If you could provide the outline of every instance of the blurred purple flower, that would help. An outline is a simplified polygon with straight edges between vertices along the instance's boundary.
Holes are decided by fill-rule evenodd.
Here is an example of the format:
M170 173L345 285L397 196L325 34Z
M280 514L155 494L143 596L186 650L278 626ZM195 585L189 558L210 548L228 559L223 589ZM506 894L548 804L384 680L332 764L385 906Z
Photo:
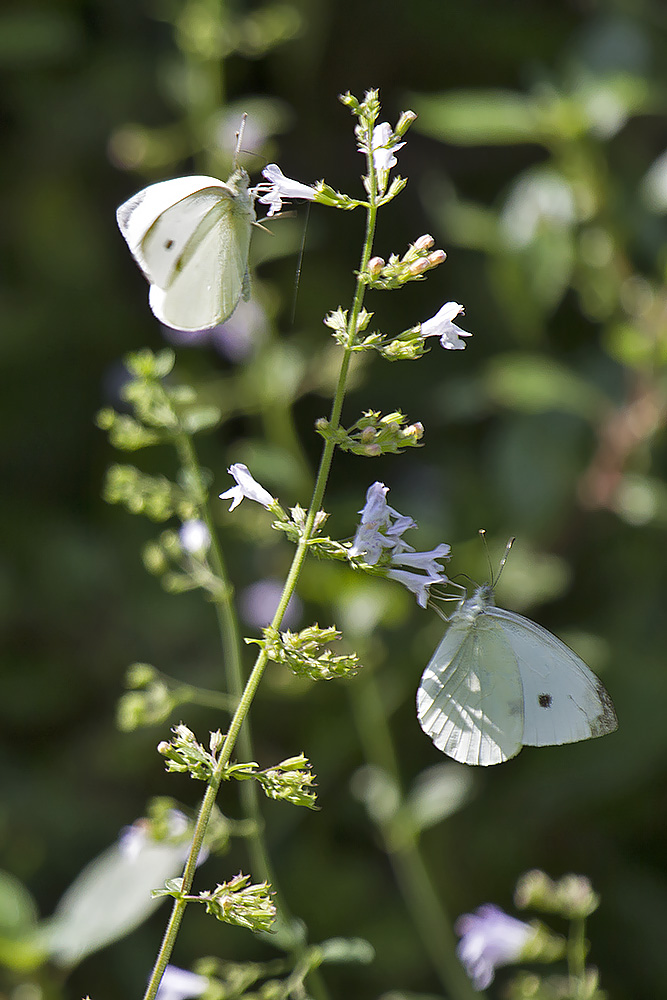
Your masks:
M455 931L461 938L457 948L457 954L472 981L473 989L480 991L486 989L493 981L496 968L519 961L526 945L535 935L535 930L529 925L508 915L494 904L483 904L475 913L462 915L455 924Z
M248 586L240 593L240 611L244 620L259 629L268 626L271 622L279 603L283 590L283 583L276 579L264 579ZM294 593L288 603L281 627L291 628L298 624L302 615L302 603Z
M191 1000L202 995L210 984L207 977L199 975L172 965L167 965L165 970L156 995L156 1000Z
M222 324L206 330L184 331L163 326L162 331L165 338L169 343L179 347L200 347L208 345L213 346L219 353L235 363L240 363L248 359L254 352L257 345L265 339L268 326L265 312L255 300L248 301L241 300L231 316Z

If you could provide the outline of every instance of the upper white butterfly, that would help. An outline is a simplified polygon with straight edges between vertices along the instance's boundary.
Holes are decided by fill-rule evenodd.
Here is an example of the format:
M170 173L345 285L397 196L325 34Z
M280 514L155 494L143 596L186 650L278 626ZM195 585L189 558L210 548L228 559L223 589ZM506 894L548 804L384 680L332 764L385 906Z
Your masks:
M526 618L494 606L492 587L487 584L476 589L473 596L463 601L451 619L451 623L422 676L417 696L417 712L421 728L430 736L436 747L461 763L488 765L500 763L517 754L523 745L540 746L563 744L603 735L617 729L616 713L606 689L580 658L555 636Z
M156 183L139 192L117 209L118 225L136 261L150 284L149 303L154 315L165 325L184 330L208 329L224 322L233 312L242 296L247 299L249 290L247 265L252 223L255 219L254 200L246 170L236 169L226 183L209 176L189 176Z

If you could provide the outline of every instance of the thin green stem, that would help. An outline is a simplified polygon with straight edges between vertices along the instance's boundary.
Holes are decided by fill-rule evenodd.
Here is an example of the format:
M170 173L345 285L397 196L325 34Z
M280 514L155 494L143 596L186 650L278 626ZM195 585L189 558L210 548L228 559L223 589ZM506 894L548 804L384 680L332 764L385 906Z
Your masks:
M456 955L456 942L451 918L434 888L420 849L417 835L405 824L404 801L394 816L379 824L385 849L395 874L396 880L408 910L445 992L454 1000L477 1000L485 995L474 990ZM396 786L400 789L400 778L396 753L380 691L371 670L366 672L349 690L358 731L366 759L391 775Z
M206 525L211 539L210 561L214 572L223 585L223 593L214 603L224 657L226 686L237 704L242 695L244 684L241 650L241 641L233 598L234 591L229 579L222 551L206 499L206 490L197 456L190 436L183 432L177 438L176 445L181 463L198 486L198 491L202 499L198 511L200 517ZM263 820L260 809L258 791L254 782L242 782L239 790L244 814L253 821L251 833L248 838L248 850L253 871L260 879L268 881L277 889L263 837ZM242 756L247 760L254 760L250 721L246 720L239 737L239 745Z
M218 760L201 803L195 826L191 848L182 877L181 895L186 896L190 893L200 849L224 772L246 720L268 660L265 650L261 649L244 687L219 754ZM309 510L271 626L274 630L279 628L299 578L314 529L316 515L321 507L332 464L335 447L332 435L325 440ZM329 424L333 432L338 429L344 400L346 383L359 316L363 303L366 284L358 275L352 305L348 317L347 338L330 416ZM175 899L170 917L148 986L143 1000L154 1000L162 975L171 955L186 905L185 899ZM371 151L369 150L369 174L371 178L371 192L361 259L360 273L365 270L371 255L376 222L377 185ZM232 649L239 638L231 598L227 596L218 603L221 631ZM185 434L179 442L185 462L203 484L190 439ZM212 544L212 564L225 583L227 579L219 547ZM311 977L311 985L318 998L325 996L324 987L318 977ZM203 502L201 515L215 540L209 513ZM238 659L233 658L230 676L234 677L237 662L240 675L240 643ZM295 941L294 954L305 953L305 948ZM251 781L242 785L255 785Z
M585 917L573 917L570 922L567 946L567 962L571 993L573 1000L578 1000L583 994L583 988L585 984L585 962L586 956Z

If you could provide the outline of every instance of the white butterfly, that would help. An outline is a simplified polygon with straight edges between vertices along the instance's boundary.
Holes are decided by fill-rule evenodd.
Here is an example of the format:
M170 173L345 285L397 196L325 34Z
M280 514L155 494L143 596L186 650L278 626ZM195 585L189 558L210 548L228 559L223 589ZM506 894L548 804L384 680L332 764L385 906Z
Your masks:
M185 330L207 329L224 322L233 312L242 296L247 299L249 287L247 265L252 223L255 219L254 196L248 189L249 179L245 169L236 169L226 183L209 176L192 176L168 180L144 188L117 209L117 222L131 252L150 284L149 303L154 315L167 326Z
M490 765L503 762L517 754L523 745L540 746L564 744L603 735L617 729L617 719L611 699L600 681L577 655L551 633L522 616L494 606L492 585L477 587L472 597L462 600L445 635L424 672L417 695L417 712L421 727L439 749L463 764Z

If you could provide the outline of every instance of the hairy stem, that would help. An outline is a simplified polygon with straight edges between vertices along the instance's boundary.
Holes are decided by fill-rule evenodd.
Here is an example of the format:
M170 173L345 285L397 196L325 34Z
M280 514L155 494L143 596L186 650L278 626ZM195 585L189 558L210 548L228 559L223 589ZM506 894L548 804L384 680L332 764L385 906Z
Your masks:
M182 895L189 895L192 886L198 857L224 771L238 740L247 739L242 735L247 729L247 717L268 661L266 653L261 649L244 687L220 752L217 764L201 803L195 826L191 848L182 877ZM332 464L335 446L332 435L325 440L313 493L302 535L297 546L271 627L279 630L287 607L296 587L314 530L315 518L321 507ZM332 431L338 430L345 394L345 389L359 315L363 304L365 284L358 276L352 304L348 317L347 337L329 421ZM184 899L175 899L159 952L143 1000L154 1000L161 979L172 952L180 924L187 904ZM230 688L241 678L240 645L235 613L231 600L231 586L228 595L216 605L224 647L233 651L230 661ZM361 258L360 273L365 270L371 255L376 222L376 188L374 166L369 152L373 188L367 212L365 237ZM208 508L202 503L202 517L212 534L212 564L222 580L227 581L222 555L216 543ZM191 440L184 435L179 444L187 467L193 470L202 483ZM319 997L326 995L319 977L311 977L311 989ZM267 871L268 861L265 851L263 858L258 857L258 871ZM295 939L294 954L298 957L303 948ZM252 788L256 797L254 782L243 782L241 788L246 785ZM258 837L256 850L261 842Z

